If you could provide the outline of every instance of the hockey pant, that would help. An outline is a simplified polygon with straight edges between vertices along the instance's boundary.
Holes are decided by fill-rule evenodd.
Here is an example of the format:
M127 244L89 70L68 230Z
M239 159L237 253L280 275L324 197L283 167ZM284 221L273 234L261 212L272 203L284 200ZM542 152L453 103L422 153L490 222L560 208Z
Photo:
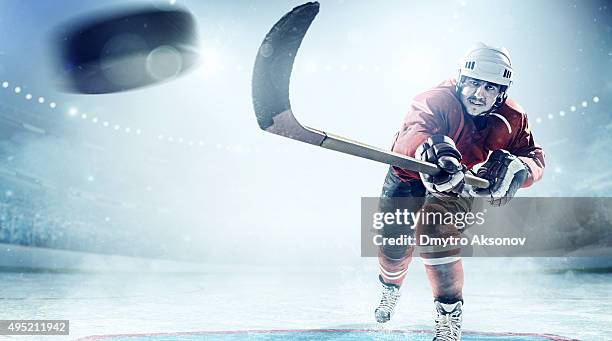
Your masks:
M416 212L433 217L437 214L452 214L458 212L469 212L472 204L472 199L468 197L447 198L441 199L433 196L426 191L420 179L416 179L403 182L394 174L390 168L384 183L379 207L382 212L394 212L398 209L410 212ZM464 279L462 264L460 256L461 249L457 246L437 247L420 246L418 252L423 261L432 290L435 299L443 303L452 303L462 299L462 291ZM379 248L378 254L380 274L385 283L402 285L416 247L404 245L384 245ZM419 219L419 221L412 221L410 225L405 224L384 226L382 233L384 238L397 238L403 236L413 236L416 242L420 241L422 235L435 238L445 238L453 236L460 236L460 231L452 224L443 225L439 219Z

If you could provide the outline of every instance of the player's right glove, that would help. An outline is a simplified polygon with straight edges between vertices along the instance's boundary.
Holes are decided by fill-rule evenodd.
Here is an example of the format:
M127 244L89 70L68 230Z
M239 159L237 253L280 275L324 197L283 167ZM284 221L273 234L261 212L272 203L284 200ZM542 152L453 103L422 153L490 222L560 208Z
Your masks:
M489 198L489 202L494 206L502 206L509 202L528 177L528 169L518 157L503 149L499 149L492 152L488 159L477 171L478 176L488 180L490 184L489 188L483 189L474 189L469 192L472 196Z
M415 157L420 160L436 164L441 170L437 175L433 176L428 174L420 173L421 179L426 189L431 193L438 196L457 196L463 190L464 184L464 173L466 169L460 162L462 157L460 153L457 149L453 140L449 137L442 135L433 135L422 145L416 150Z

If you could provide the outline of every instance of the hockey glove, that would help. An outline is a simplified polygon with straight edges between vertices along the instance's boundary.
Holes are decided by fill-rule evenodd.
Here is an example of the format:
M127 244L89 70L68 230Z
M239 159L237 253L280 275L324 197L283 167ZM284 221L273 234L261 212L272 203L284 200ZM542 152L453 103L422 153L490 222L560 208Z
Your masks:
M460 163L461 159L461 155L452 139L443 135L433 135L422 145L416 150L416 158L435 164L442 170L437 175L433 176L428 174L420 173L421 179L426 189L431 193L437 196L456 196L462 192L464 185L464 173L466 168Z
M488 180L491 185L485 189L472 189L469 193L476 197L485 197L490 198L489 201L493 206L502 206L509 202L528 177L528 169L519 158L505 150L501 149L493 151L487 161L480 167L477 173L478 176Z

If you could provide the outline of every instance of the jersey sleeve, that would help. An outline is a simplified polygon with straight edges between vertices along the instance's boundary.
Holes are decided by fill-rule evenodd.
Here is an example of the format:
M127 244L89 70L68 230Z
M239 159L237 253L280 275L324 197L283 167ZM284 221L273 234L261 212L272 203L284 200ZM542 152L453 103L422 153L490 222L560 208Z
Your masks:
M528 187L542 178L545 166L545 157L544 152L540 146L535 142L529 126L526 114L522 114L521 125L517 135L512 144L510 152L519 157L520 160L528 167L529 175L522 187Z
M427 92L414 98L412 102L409 110L400 129L396 135L395 140L392 146L391 151L411 157L414 157L417 149L422 144L431 136L437 134L446 134L446 128L445 117L443 113L445 104L444 98L431 97ZM393 167L395 174L404 179L418 177L418 173L408 170Z

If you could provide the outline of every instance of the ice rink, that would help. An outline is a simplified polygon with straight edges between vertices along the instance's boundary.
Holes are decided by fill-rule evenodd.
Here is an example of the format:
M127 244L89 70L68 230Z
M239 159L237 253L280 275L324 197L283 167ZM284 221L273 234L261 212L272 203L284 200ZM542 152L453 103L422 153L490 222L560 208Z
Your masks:
M364 259L360 267L303 267L201 266L201 271L188 273L174 272L37 273L5 272L1 274L2 287L0 319L70 319L70 337L44 337L44 340L71 340L94 335L145 333L165 333L216 330L303 329L367 329L378 328L373 319L373 310L379 298L376 263L374 259ZM584 340L612 340L612 297L612 274L575 272L542 273L530 260L484 260L470 259L465 262L465 288L464 329L473 331L551 334ZM432 298L421 262L417 259L413 263L403 290L403 295L393 320L384 328L418 330L432 328ZM2 340L23 340L37 338L24 336L4 336Z
M542 146L547 157L543 180L518 192L517 196L543 199L503 222L528 228L546 245L543 255L597 255L577 263L537 259L465 259L463 331L489 333L557 335L559 340L612 340L612 93L612 0L564 1L555 0L498 2L480 0L379 2L334 0L321 1L320 11L297 51L287 55L264 39L274 24L301 1L95 0L33 1L0 1L0 320L69 319L69 336L0 336L0 340L79 340L120 341L108 335L142 334L145 341L148 334L198 332L202 338L220 340L203 332L304 330L375 330L378 341L389 340L390 331L433 330L433 298L421 260L414 259L402 290L403 294L392 321L383 327L376 325L373 312L381 297L376 258L362 258L364 235L364 198L379 198L388 165L334 152L331 144L297 142L293 130L284 130L291 139L264 132L255 108L260 103L255 58L295 57L293 68L279 67L278 78L291 75L289 97L283 92L284 109L265 115L272 122L292 112L300 123L326 132L325 140L337 134L387 151L407 128L405 117L417 107L412 99L457 75L465 51L476 41L507 48L512 56L512 86L507 95L528 113L514 132L507 118L495 111L486 113L505 137L503 141L475 134L467 150L479 150L481 156L500 148L530 158L534 155L513 143L528 140ZM98 42L100 53L78 65L66 60L67 28L80 23L114 22L110 14L128 15L142 4L142 10L182 9L198 24L183 35L190 42L185 57L197 52L200 61L191 68L163 45L144 49L154 25L136 25L139 35L125 28ZM114 94L92 95L66 87L67 75L89 69L91 61L116 86ZM154 63L160 55L175 61L176 70L159 78L166 62ZM463 131L451 135L447 119L432 131L471 140ZM132 67L133 47L138 47L139 69ZM459 107L465 96L455 90ZM367 331L357 339L372 339ZM443 107L435 115L446 118ZM139 82L144 74L151 84Z

